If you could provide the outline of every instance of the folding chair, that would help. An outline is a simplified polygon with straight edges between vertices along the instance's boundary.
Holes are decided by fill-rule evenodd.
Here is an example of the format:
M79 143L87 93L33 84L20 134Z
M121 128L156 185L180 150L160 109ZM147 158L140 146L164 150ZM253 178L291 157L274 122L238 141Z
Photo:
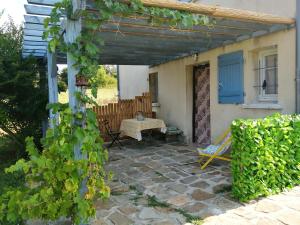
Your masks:
M108 120L104 120L103 122L107 135L111 137L112 141L111 142L108 146L108 148L111 148L116 142L121 150L123 145L122 145L119 139L120 137L121 132L117 131L112 131L111 126L110 128L109 122Z
M200 148L197 149L200 157L207 157L209 158L203 166L201 166L201 168L202 170L206 168L209 163L214 159L218 159L226 161L231 161L231 159L227 157L222 156L230 147L231 145L232 137L230 129L228 129L224 134L219 137L213 145L209 145L208 147L204 149Z

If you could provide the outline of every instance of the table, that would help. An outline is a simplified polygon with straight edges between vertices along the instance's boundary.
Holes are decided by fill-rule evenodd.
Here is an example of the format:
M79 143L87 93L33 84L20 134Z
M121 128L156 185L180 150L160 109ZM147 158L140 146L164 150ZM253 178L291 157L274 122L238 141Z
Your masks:
M163 133L166 133L167 129L165 124L164 121L159 119L145 118L145 120L141 121L136 120L138 119L128 119L122 120L120 128L121 134L123 136L128 136L138 140L139 141L143 140L142 139L142 133L140 133L144 130L155 129L161 129L159 130Z

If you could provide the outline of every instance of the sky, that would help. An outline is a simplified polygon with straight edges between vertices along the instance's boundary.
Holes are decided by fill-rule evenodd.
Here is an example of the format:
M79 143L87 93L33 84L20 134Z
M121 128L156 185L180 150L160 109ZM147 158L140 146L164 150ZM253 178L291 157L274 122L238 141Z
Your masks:
M27 2L27 0L0 0L0 10L1 12L4 8L4 14L0 20L0 24L1 24L8 19L8 16L11 16L15 22L15 23L20 25L23 24L25 11L24 6ZM59 66L59 70L61 70L66 66L62 65L57 65Z
M4 8L4 14L2 18L0 19L0 23L3 23L8 17L9 14L17 24L22 24L24 17L25 12L24 5L26 2L27 4L27 0L0 0L0 8L1 12Z

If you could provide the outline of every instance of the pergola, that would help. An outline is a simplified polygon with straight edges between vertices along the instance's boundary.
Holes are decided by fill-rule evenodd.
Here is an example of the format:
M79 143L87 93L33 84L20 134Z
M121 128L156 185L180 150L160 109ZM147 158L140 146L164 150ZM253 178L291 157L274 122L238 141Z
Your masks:
M211 27L201 26L196 26L192 28L170 27L166 24L156 25L151 24L148 17L135 15L125 17L115 16L109 21L102 26L95 36L104 39L104 46L98 46L102 48L99 64L136 65L155 65L197 53L201 53L225 45L264 35L281 30L293 28L295 25L295 19L254 12L187 2L187 0L141 0L144 6L165 8L185 11L197 14L203 14L215 19L216 24ZM24 29L23 58L30 55L47 60L49 95L49 103L58 103L57 73L57 68L56 64L68 64L68 80L69 102L71 109L76 110L77 102L74 94L77 88L75 84L75 78L78 72L73 65L74 61L70 56L59 52L53 53L47 51L48 40L43 40L42 38L44 27L43 23L45 18L49 16L54 4L61 0L26 0L29 2L25 6L26 11ZM65 18L61 18L61 28L67 42L72 43L84 28L84 21L76 17L69 20ZM94 10L93 5L93 0L72 0L74 12L80 11L85 7L92 12ZM79 148L75 147L74 152L76 158L82 157ZM57 117L50 112L50 119L54 119ZM127 3L131 0L118 0Z
M125 17L115 16L102 26L95 36L103 39L105 46L98 46L102 48L99 64L136 65L154 65L163 63L168 61L198 53L204 52L214 48L275 32L280 30L289 29L295 26L295 19L276 16L267 14L207 5L196 3L189 3L185 0L173 1L175 0L141 0L145 6L149 6L180 10L198 14L206 15L214 19L217 22L212 27L202 26L196 26L192 28L170 27L166 24L156 25L150 24L148 17L135 15ZM49 16L54 4L61 0L26 0L29 2L25 6L26 11L24 29L23 57L31 55L40 58L47 58L48 66L49 102L54 103L58 101L56 70L56 64L68 64L68 80L69 100L71 108L75 107L76 101L73 95L76 89L75 82L75 77L77 72L73 66L73 62L71 58L64 54L58 52L53 54L47 51L47 45L49 40L43 40L42 36L44 29L43 23L45 18ZM84 22L77 18L70 20L61 17L62 30L68 42L73 42L84 27ZM93 8L93 0L72 0L73 4L73 10L77 11L84 7L92 12L96 9ZM127 3L131 0L119 0Z
M294 26L294 19L247 11L205 5L192 3L186 3L186 0L177 1L167 0L143 0L144 5L183 10L195 13L208 15L216 20L216 24L210 28L205 26L199 26L191 28L170 27L167 25L150 25L149 18L141 16L115 17L102 26L97 35L104 40L104 45L99 64L149 65L158 64L178 58L205 51L228 44L259 36ZM44 18L50 15L53 4L61 0L28 0L28 4L24 5L26 10L24 29L24 56L31 54L37 57L47 57L47 41L43 40L42 36L44 29L43 24ZM66 56L59 54L57 57L57 63L66 64L67 60ZM93 0L87 0L86 6L88 10L93 11Z

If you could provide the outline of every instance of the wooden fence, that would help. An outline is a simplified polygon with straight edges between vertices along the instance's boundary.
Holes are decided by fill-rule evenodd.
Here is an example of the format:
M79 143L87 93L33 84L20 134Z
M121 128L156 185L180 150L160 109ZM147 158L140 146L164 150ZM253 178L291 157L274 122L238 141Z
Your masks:
M106 132L105 128L103 125L103 121L106 120L108 121L110 126L113 131L119 131L122 120L125 119L136 118L137 112L141 111L145 117L152 117L152 102L150 93L143 93L142 96L136 96L135 99L120 100L116 103L111 103L107 105L95 107L93 109L96 113L99 127L101 134L105 136Z

